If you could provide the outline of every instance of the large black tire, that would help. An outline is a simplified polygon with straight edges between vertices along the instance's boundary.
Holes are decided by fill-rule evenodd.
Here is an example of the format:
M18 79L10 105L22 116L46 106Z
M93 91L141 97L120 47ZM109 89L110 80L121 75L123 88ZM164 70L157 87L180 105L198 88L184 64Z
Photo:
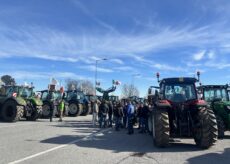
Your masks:
M82 113L81 116L86 116L90 113L91 109L91 106L89 105L85 105Z
M217 128L217 123L215 115L212 110L204 109L201 110L197 112L196 121L194 133L194 139L196 143L196 145L203 149L206 149L214 145L217 140L218 129Z
M218 115L216 115L217 124L218 130L218 137L219 139L223 139L224 137L225 129L225 125L223 119Z
M68 111L68 115L73 117L78 116L82 113L82 105L81 104L73 103L69 103Z
M169 123L169 119L168 112L159 110L155 110L157 111L153 112L152 119L152 135L154 143L157 147L165 147L169 145L170 130Z
M23 108L25 107L21 106L17 106L17 105L16 101L12 100L10 100L6 101L3 105L3 108L1 110L1 116L3 120L3 121L10 122L15 122L19 120L20 120L23 115L24 110Z
M42 107L42 117L45 118L49 118L50 116L51 109L51 105L49 103L45 102Z
M41 115L41 110L42 112L41 108L43 107L38 106L34 106L32 111L31 116L27 117L27 120L32 121L36 121Z

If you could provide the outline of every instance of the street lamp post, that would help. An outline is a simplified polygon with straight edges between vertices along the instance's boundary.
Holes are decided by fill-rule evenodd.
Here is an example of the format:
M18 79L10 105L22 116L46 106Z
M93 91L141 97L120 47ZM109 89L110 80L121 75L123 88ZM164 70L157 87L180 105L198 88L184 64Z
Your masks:
M96 92L97 78L97 69L99 60L100 61L104 61L108 59L104 58L103 59L99 59L95 60L95 95L96 97Z
M132 79L131 83L134 87L134 78L138 76L140 76L140 74L132 74Z

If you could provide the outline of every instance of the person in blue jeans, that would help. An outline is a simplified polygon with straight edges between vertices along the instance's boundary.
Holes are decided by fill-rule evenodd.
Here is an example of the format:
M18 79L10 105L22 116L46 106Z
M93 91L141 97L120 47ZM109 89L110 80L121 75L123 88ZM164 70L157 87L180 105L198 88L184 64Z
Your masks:
M128 134L130 135L134 133L133 125L134 115L135 114L134 107L131 102L132 101L128 101L127 112L128 126Z

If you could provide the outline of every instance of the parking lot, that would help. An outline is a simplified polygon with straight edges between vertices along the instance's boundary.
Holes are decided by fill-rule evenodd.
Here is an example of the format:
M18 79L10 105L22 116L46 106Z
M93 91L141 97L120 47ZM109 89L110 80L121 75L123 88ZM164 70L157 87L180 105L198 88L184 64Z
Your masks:
M69 163L94 163L103 164L112 163L116 164L129 163L150 163L171 164L188 163L193 164L200 163L205 164L220 163L222 164L230 162L230 134L228 131L224 140L219 140L216 145L207 150L201 150L195 146L193 139L178 139L172 140L169 148L157 148L153 146L153 143L150 135L146 134L139 134L136 128L134 135L127 135L127 131L124 129L118 132L111 128L105 129L92 128L91 123L91 115L84 117L68 117L64 118L64 122L58 122L56 118L52 123L45 119L41 119L36 122L21 121L16 123L0 123L0 164L11 163L11 164L22 163L34 164L39 163L45 163L49 164L54 163L58 164Z

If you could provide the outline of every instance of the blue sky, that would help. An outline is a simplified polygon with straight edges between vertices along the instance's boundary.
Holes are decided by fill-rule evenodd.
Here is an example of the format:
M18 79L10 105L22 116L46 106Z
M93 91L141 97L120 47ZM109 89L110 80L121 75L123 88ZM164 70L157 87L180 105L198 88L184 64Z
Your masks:
M49 81L50 77L54 77L63 83L67 78L84 79L94 81L95 60L103 58L108 58L109 60L99 62L98 69L98 78L101 82L102 88L107 88L111 86L112 79L119 80L123 83L131 83L133 74L140 74L140 76L134 77L135 84L141 92L141 96L146 95L147 89L150 85L157 85L155 73L160 71L161 77L184 76L194 76L196 70L201 70L201 75L202 83L207 84L224 84L229 83L230 79L229 71L230 63L230 58L229 54L230 50L230 1L226 0L165 0L163 1L157 0L46 0L0 0L0 75L9 74L13 76L19 84L33 81L38 90L46 88ZM120 95L120 88L114 93Z

